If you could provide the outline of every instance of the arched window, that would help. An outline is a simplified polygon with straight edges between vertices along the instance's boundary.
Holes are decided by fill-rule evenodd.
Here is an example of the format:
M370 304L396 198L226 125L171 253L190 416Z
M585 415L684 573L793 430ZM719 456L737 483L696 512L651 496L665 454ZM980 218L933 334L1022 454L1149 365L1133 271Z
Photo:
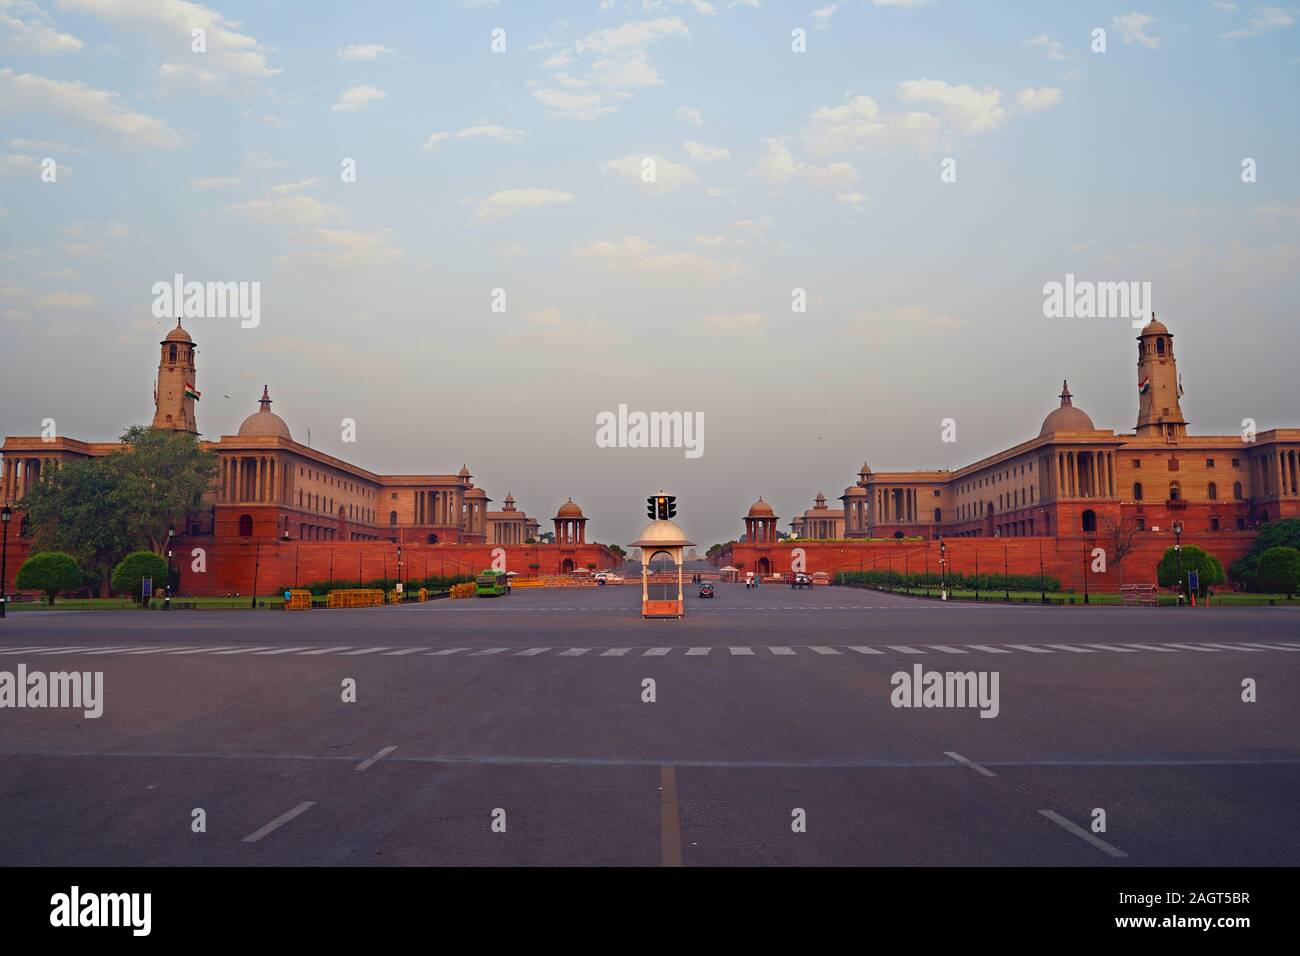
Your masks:
M1097 515L1092 509L1088 509L1082 512L1082 529L1085 533L1090 532L1095 532L1097 529Z
M169 348L169 363L176 363L178 358L177 346L173 344Z
M1178 482L1175 481L1170 483L1169 490L1169 501L1176 501L1180 500L1181 494L1181 489Z
M1166 351L1164 338L1160 338L1156 340L1157 354L1163 356Z
M396 511L390 511L389 520L390 525L397 525L397 515Z
M934 521L937 523L941 522L942 518L942 512L941 508L934 508Z
M1217 484L1213 482L1208 484L1207 492L1209 500L1217 500Z
M240 537L251 537L253 530L253 520L250 514L242 514L239 519L239 531L238 533Z
M1242 484L1239 482L1235 482L1233 488L1233 494L1234 500L1242 500L1243 498Z
M432 533L427 536L427 544L438 544L438 537L436 533Z
M1135 501L1139 501L1143 500L1143 488L1141 482L1135 482L1133 486L1133 498Z

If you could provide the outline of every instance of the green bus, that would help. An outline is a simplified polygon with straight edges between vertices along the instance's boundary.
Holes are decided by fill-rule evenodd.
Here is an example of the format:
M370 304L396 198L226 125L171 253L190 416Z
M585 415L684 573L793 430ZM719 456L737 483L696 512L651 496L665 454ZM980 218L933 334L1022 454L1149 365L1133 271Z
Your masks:
M505 571L490 569L482 572L476 577L476 593L478 597L491 597L504 595L509 593L509 579Z

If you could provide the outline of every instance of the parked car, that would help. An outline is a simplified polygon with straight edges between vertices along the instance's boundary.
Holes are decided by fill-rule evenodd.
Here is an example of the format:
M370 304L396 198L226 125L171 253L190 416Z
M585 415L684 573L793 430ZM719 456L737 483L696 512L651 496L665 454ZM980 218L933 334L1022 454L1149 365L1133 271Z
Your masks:
M714 598L714 586L711 582L705 581L699 585L699 598Z
M811 589L814 585L811 577L804 573L794 573L791 578L791 585L792 589L806 588Z

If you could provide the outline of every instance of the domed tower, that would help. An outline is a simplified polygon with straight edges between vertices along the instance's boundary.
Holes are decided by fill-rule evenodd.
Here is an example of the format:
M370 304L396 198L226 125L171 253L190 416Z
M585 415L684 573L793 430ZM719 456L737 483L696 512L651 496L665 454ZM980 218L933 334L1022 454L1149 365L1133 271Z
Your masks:
M554 519L555 537L556 543L569 545L585 543L585 525L587 520L581 508L569 498L559 509Z
M1138 338L1138 376L1139 410L1136 427L1137 437L1162 437L1170 441L1187 436L1186 423L1180 405L1182 390L1173 349L1173 334L1152 314L1152 319L1142 330Z
M778 539L778 518L775 514L773 508L760 497L749 509L744 519L746 528L746 542L752 544L774 544Z
M179 319L176 328L171 330L161 342L161 355L155 388L155 413L152 423L153 428L186 432L197 435L195 405L200 395L196 388L195 346L188 332L182 328Z

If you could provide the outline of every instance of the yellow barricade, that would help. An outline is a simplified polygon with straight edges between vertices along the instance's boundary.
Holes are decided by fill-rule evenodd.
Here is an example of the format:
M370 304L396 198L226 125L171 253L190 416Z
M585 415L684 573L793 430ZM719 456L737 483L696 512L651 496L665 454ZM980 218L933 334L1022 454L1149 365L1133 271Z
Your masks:
M348 608L378 606L382 605L384 601L384 592L379 589L344 589L327 592L327 608Z
M472 582L453 585L450 592L450 599L457 599L474 597L476 593L476 585Z
M311 609L312 605L312 592L304 589L289 589L290 598L285 604L286 610L298 610Z

